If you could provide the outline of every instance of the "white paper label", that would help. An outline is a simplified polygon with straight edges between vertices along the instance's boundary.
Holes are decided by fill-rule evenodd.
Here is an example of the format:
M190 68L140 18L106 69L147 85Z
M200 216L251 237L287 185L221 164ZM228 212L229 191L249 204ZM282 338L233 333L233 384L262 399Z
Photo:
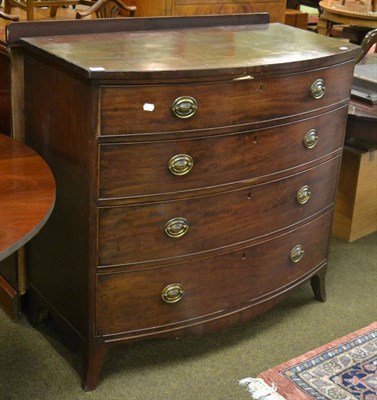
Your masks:
M150 112L154 111L155 106L153 106L155 105L150 103L146 103L143 105L143 109L144 111L148 111Z

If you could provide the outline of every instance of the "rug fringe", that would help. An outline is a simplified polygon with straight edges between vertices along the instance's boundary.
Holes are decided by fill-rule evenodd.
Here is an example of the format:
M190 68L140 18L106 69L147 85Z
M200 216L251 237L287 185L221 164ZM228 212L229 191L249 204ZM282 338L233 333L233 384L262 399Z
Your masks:
M277 393L277 389L275 385L269 386L263 379L259 378L246 378L239 381L239 384L246 387L251 394L254 400L287 400Z

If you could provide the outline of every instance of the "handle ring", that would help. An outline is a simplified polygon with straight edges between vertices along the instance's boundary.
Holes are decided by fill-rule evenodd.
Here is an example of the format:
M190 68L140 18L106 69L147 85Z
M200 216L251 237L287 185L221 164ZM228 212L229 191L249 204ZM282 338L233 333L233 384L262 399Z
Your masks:
M185 293L185 290L183 285L179 283L175 283L167 286L163 289L161 293L161 297L163 301L169 304L173 304L176 303L182 299Z
M301 261L303 257L305 252L303 246L299 244L300 245L297 245L291 250L290 255L290 259L293 263L297 263Z
M306 204L310 199L311 195L311 191L309 186L307 185L305 185L297 192L296 197L297 202L302 205Z
M189 224L187 220L185 218L181 217L175 217L167 222L164 229L165 233L168 237L174 238L178 238L183 236L188 232L189 228Z
M307 149L311 149L315 147L317 145L318 141L318 134L316 129L310 129L305 135L303 140L303 144Z
M324 80L322 79L316 79L312 84L310 88L310 94L312 98L317 100L322 98L323 97L324 97L326 89Z
M177 97L172 104L171 109L174 115L179 118L182 119L186 119L192 117L196 112L198 108L197 102L193 97L189 96L183 96L181 97Z
M174 156L169 160L168 167L171 173L177 176L182 176L188 174L192 169L194 165L194 163L193 159L190 155L184 154L178 154Z

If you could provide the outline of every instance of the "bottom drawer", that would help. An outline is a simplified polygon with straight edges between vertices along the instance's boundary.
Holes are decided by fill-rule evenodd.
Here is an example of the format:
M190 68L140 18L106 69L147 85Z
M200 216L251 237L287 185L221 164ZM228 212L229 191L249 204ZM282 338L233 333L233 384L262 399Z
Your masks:
M287 287L326 260L331 218L331 213L327 213L308 224L291 232L260 244L229 253L171 266L115 273L99 274L97 280L96 335L119 334L151 329L155 330L168 325L191 323L193 320L202 318L211 319L211 313L215 317L244 306L260 297ZM301 247L292 252L297 245ZM299 250L304 250L303 256Z

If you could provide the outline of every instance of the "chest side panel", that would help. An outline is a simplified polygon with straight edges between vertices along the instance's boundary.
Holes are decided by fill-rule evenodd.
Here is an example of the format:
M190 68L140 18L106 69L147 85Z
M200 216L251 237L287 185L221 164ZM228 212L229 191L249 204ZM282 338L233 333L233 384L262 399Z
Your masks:
M42 59L25 55L25 119L26 143L33 148L45 159L52 171L56 182L56 202L52 214L43 229L29 244L26 249L27 267L29 278L29 286L35 289L49 305L53 305L55 311L70 322L83 336L88 336L89 299L91 278L89 265L95 257L95 224L93 203L96 183L96 165L94 157L96 153L95 135L97 120L96 104L94 92L88 83Z

